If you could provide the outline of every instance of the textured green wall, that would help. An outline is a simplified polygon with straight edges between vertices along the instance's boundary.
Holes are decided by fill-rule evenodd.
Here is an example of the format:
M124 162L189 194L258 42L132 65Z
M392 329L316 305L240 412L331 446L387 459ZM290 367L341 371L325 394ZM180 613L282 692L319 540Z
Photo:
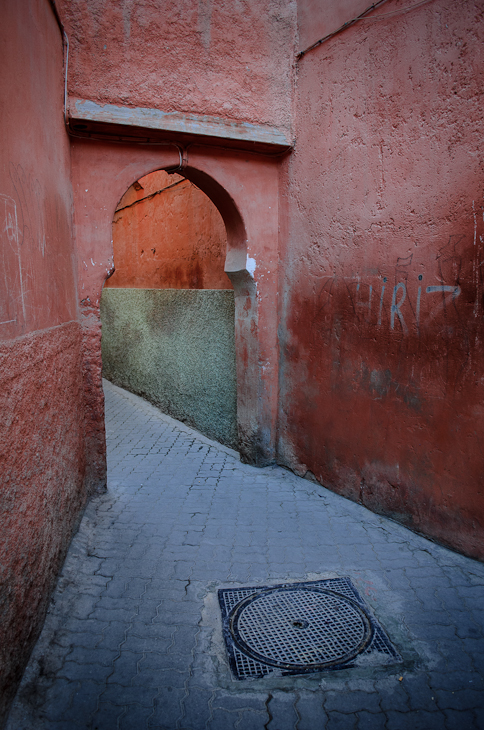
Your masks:
M101 302L103 375L112 382L151 401L167 414L190 425L209 437L237 449L236 388L234 329L234 292L227 290L123 289L108 289L104 288Z

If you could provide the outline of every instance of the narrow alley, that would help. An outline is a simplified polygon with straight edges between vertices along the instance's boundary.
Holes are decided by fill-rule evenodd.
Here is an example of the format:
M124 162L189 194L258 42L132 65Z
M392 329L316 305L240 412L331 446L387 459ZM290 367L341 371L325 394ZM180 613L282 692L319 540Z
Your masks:
M139 730L146 728L169 730L286 730L349 729L467 730L484 728L484 565L439 546L366 509L276 466L259 469L239 463L237 454L164 415L145 401L105 381L109 479L108 492L91 500L71 546L40 639L34 651L10 715L8 730ZM262 586L349 577L400 656L389 663L357 660L352 668L285 677L276 671L257 679L234 679L227 660L217 595L219 587Z

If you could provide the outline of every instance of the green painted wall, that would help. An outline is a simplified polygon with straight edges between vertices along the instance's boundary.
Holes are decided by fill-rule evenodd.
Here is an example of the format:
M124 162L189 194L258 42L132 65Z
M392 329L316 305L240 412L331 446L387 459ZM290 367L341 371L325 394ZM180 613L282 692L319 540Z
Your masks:
M207 436L237 449L236 386L234 327L234 292L226 290L124 289L104 288L101 301L103 375L112 382L147 399L169 415L195 428Z

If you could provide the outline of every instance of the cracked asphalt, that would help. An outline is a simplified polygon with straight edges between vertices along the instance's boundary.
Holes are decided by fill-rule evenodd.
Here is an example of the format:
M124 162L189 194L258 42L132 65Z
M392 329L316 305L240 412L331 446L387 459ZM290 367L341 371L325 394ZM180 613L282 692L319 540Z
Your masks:
M91 500L69 552L43 628L8 720L7 730L135 730L147 728L161 730L401 730L471 730L484 728L484 565L448 550L277 466L259 469L240 463L236 454L166 416L141 399L105 381L108 458L108 492ZM230 673L222 635L217 593L219 587L267 585L337 577L349 576L403 658L401 663L386 665L363 663L353 668L293 677L270 676L255 680L236 680Z

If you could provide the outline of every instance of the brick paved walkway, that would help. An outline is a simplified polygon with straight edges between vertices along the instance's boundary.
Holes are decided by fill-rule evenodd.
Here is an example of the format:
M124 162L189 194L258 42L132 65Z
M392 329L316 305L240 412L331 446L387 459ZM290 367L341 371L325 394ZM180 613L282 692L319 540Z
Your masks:
M42 635L35 650L10 717L8 730L143 730L287 730L350 729L463 730L484 728L484 565L450 552L364 509L278 467L260 470L240 463L234 454L165 416L139 398L106 383L109 484L108 493L91 501L67 558ZM277 677L240 681L231 678L222 641L216 591L219 586L268 584L349 575L405 659L403 666L367 666L300 677Z

